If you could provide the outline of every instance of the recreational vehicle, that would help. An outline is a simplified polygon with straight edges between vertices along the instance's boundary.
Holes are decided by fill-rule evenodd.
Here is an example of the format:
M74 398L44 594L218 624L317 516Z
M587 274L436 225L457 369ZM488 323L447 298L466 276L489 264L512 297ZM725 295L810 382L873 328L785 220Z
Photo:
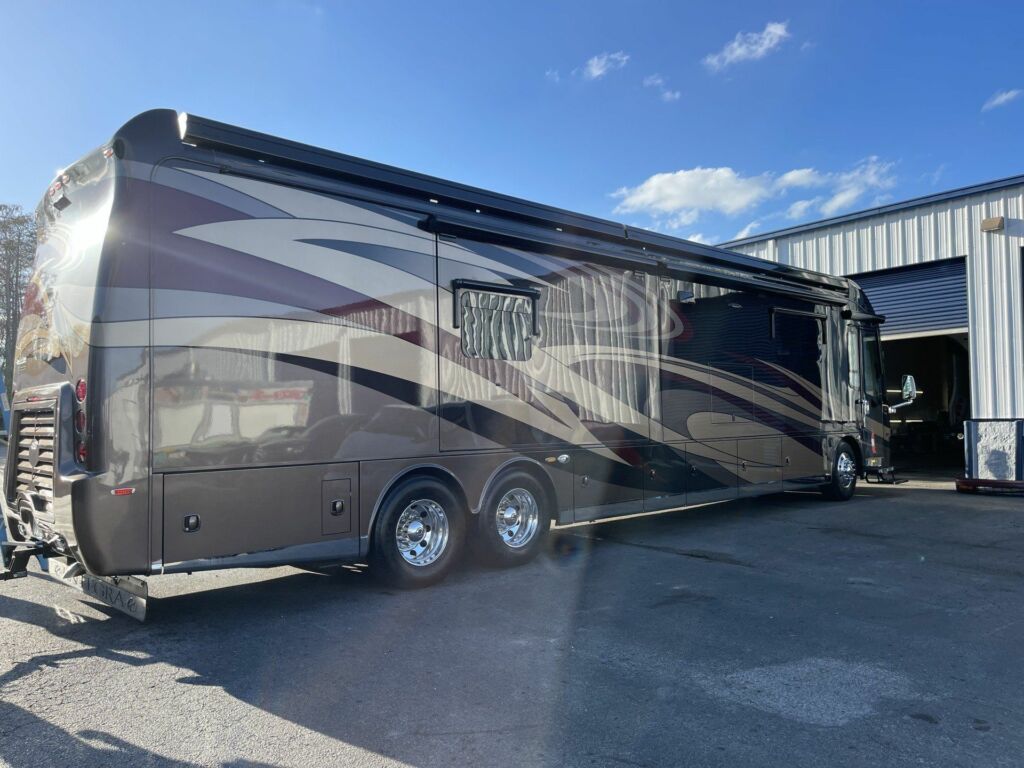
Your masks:
M54 181L38 207L38 250L17 341L10 437L3 492L4 577L23 575L29 557L43 554L63 574L108 601L146 602L143 577L211 569L289 564L315 568L360 561L393 584L419 587L441 579L468 547L496 566L521 564L536 555L549 527L793 490L818 488L834 499L848 499L864 474L890 472L887 412L876 314L855 283L338 154L167 109L138 115Z

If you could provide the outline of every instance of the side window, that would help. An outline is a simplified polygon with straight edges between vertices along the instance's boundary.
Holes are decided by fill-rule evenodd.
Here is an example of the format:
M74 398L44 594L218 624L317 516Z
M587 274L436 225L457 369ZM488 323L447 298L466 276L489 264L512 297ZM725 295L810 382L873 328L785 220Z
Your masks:
M521 361L529 360L532 355L532 339L536 332L537 291L530 289L519 289L460 281L456 281L454 288L456 304L456 326L460 327L463 353L470 358Z
M776 346L776 354L781 365L800 376L815 386L821 386L820 360L821 350L824 340L822 317L812 314L772 308L772 333Z

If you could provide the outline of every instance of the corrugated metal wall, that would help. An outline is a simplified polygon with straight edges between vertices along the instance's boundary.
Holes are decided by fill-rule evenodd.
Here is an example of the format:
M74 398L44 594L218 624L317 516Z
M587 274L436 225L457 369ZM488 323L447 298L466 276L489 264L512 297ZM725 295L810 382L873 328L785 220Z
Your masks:
M965 256L967 263L973 418L1024 418L1024 276L1022 272L1022 249L1024 245L1024 184L971 195L762 240L732 247L737 251L766 259L839 275L848 275ZM1005 230L994 234L980 231L983 218L1006 216Z

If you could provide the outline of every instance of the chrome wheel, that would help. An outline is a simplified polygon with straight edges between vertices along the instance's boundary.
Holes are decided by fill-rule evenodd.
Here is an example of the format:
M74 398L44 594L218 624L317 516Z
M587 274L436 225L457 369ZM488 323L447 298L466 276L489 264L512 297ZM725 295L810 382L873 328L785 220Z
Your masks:
M441 505L430 499L418 499L408 504L399 517L395 531L397 547L403 559L414 566L426 566L436 561L444 551L448 543L450 526L447 515Z
M849 488L855 482L857 471L856 461L848 451L844 450L839 455L837 461L837 473L840 486L845 489Z
M539 527L540 512L538 503L530 492L522 488L515 488L506 492L498 503L495 515L497 530L500 538L508 546L515 549L523 547L533 539Z

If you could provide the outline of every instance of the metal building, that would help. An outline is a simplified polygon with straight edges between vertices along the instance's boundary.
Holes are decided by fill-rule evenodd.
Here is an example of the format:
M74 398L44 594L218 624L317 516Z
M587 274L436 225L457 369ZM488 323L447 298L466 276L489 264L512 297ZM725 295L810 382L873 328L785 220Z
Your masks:
M897 464L948 466L966 456L967 477L1024 481L1024 198L1024 174L725 243L726 248L774 261L855 278L865 289L877 312L888 317L881 330L888 374L887 388L898 389L901 374L913 373L923 394L915 405L893 414L893 436Z

